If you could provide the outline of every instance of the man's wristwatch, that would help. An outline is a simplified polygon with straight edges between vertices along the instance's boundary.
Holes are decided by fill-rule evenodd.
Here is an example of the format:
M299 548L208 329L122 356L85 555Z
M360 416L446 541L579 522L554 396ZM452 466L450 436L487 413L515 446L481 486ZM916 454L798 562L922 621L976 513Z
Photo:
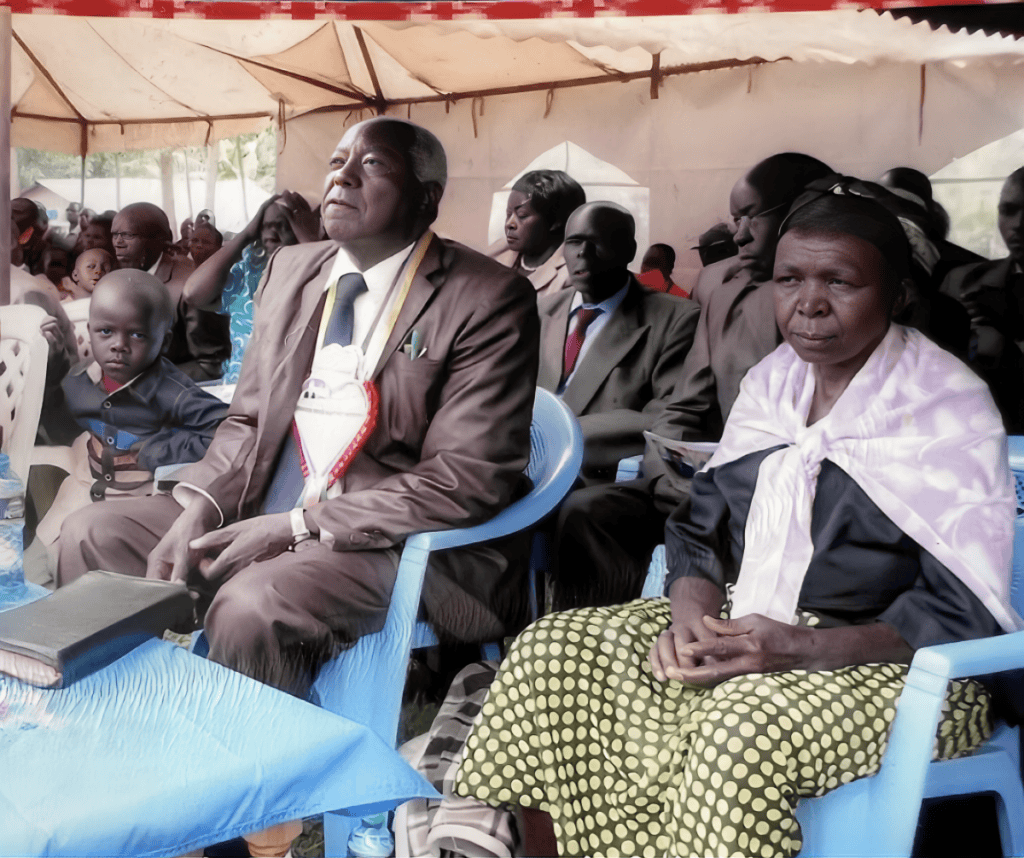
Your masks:
M292 547L313 538L311 533L306 524L304 518L304 510L301 506L290 510L290 521L292 533Z

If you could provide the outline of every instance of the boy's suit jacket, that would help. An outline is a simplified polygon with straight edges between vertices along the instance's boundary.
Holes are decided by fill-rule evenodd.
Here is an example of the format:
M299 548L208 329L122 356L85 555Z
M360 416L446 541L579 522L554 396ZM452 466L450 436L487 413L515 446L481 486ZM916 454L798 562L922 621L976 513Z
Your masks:
M644 289L631 274L626 296L583 356L561 398L579 418L586 442L584 474L588 481L607 481L613 478L618 459L644 451L643 430L651 428L679 378L679 371L693 341L700 308L690 300ZM567 289L540 300L541 334L541 362L537 385L555 392L561 377L570 310L576 290Z
M384 549L397 546L411 533L472 525L487 520L527 488L523 470L530 456L530 426L537 373L538 329L535 293L526 280L460 244L433 238L372 377L380 395L376 428L343 477L344 494L312 507L312 518L338 551ZM254 327L232 404L204 459L181 473L181 480L203 489L215 499L228 522L257 514L313 358L320 316L318 309L338 246L327 241L282 248L271 258L259 293ZM495 571L482 566L456 586L493 608L495 601ZM412 360L403 349L415 329L426 352Z

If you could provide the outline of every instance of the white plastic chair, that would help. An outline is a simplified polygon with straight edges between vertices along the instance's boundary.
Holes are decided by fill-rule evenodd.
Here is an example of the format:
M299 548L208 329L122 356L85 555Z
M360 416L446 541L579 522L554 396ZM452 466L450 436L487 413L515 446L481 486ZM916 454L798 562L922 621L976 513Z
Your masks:
M27 478L42 405L48 354L48 345L40 327L47 314L41 308L29 305L0 306L0 431L2 435L2 450L8 454L14 472L25 482Z
M91 344L88 331L88 315L91 298L82 298L61 304L74 328L79 359L83 361L91 358Z

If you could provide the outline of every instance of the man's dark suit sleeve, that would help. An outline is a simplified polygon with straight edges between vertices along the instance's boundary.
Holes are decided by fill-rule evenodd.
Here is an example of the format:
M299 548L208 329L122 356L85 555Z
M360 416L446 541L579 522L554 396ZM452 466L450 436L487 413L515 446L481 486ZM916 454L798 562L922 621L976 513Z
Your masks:
M673 301L678 305L666 332L651 375L652 397L640 411L618 409L580 416L579 420L586 442L585 468L614 467L620 459L637 453L637 441L645 430L653 429L671 398L681 376L682 370L693 343L700 313L698 306L693 301Z
M512 500L529 457L529 433L536 382L539 348L539 326L535 293L528 281L487 262L482 276L454 296L437 295L453 313L464 316L456 339L447 355L438 356L443 362L437 405L425 434L419 462L409 471L384 477L370 489L350 492L312 507L309 513L321 530L330 533L335 550L382 548L398 543L411 533L467 526L487 520ZM391 360L409 360L403 353L396 353Z
M670 397L654 422L651 431L659 435L677 440L683 439L720 438L723 423L717 399L715 378L711 368L709 334L706 308L701 311L692 346L680 370L678 381ZM653 479L665 474L666 466L648 444L643 463L644 479Z

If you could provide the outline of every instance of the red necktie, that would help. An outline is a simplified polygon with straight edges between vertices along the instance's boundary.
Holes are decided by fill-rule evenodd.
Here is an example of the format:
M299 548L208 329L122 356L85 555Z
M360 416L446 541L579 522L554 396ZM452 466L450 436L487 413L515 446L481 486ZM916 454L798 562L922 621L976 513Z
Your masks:
M563 381L570 376L573 371L584 341L587 329L590 325L603 311L598 308L587 308L579 307L575 314L575 323L566 340L564 354L564 368L562 376Z

